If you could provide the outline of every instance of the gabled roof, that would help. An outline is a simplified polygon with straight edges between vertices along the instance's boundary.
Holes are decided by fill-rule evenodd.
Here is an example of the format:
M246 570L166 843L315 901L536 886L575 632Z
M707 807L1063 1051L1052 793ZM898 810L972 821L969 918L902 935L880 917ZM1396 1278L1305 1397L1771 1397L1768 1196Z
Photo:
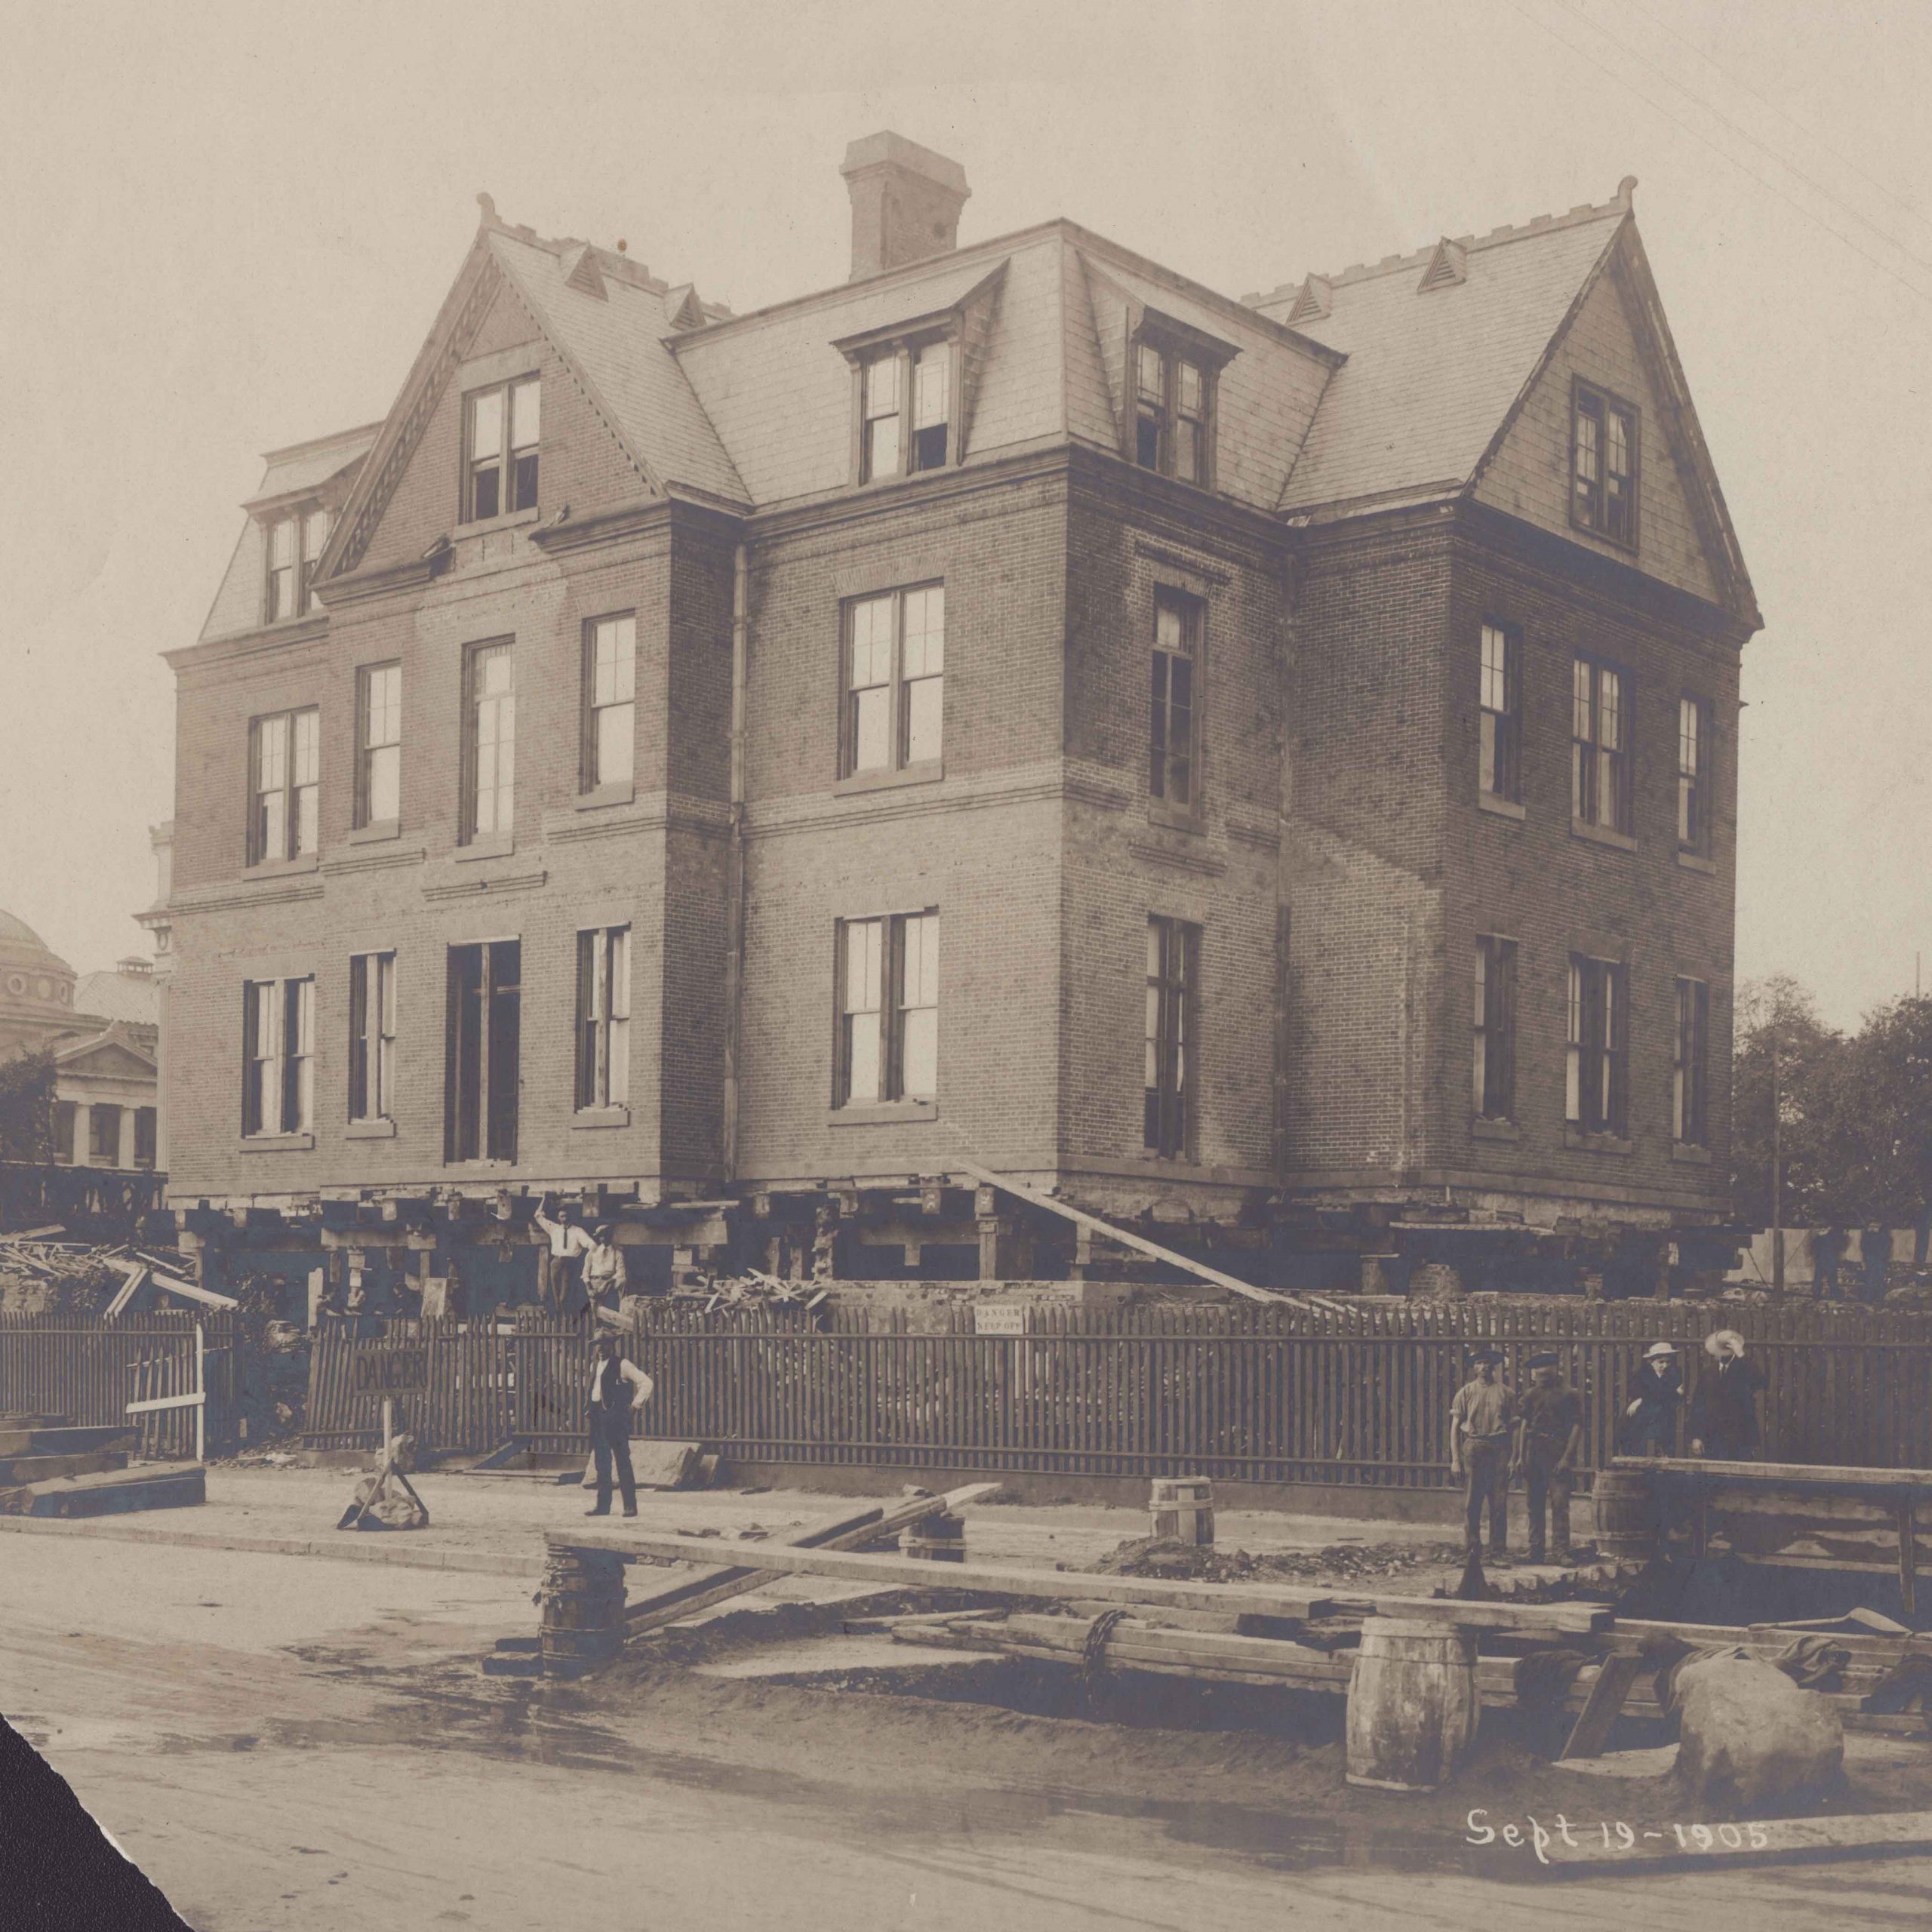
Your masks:
M104 1055L110 1060L125 1055L150 1075L156 1072L158 1063L152 1045L143 1044L137 1032L126 1023L116 1020L101 1032L59 1040L52 1046L51 1056L57 1069L70 1072L80 1070L88 1060Z
M112 970L93 971L81 977L75 989L74 1003L77 1013L98 1016L107 1020L152 1026L158 1022L158 989L153 978Z

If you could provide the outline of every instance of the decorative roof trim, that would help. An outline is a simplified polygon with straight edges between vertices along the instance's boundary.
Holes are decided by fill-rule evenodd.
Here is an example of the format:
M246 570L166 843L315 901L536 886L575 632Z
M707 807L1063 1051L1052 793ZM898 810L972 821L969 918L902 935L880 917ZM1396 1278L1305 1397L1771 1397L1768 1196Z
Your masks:
M1417 294L1426 294L1442 288L1459 285L1467 281L1467 250L1463 245L1445 236L1438 242L1417 288Z
M949 305L833 339L831 345L849 360L857 361L872 349L921 334L939 335L961 328L968 309L1003 284L1011 257L1002 257L986 275Z

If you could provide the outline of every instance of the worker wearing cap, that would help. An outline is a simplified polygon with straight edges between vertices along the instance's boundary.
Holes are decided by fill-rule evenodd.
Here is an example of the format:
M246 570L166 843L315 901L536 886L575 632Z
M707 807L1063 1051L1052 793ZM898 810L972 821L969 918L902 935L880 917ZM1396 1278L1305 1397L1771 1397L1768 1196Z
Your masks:
M582 1263L583 1286L592 1312L607 1306L614 1314L617 1310L627 1287L627 1271L621 1248L615 1242L614 1226L603 1222L593 1229L592 1244L583 1256Z
M1647 1348L1633 1383L1632 1399L1626 1407L1623 1431L1627 1454L1669 1457L1675 1453L1677 1414L1682 1400L1682 1379L1675 1346L1660 1340Z
M622 1337L606 1329L596 1337L587 1407L590 1439L595 1470L596 1498L588 1515L598 1516L610 1514L614 1467L626 1517L636 1516L635 1483L629 1450L632 1417L650 1398L654 1388L651 1379L622 1355Z
M1570 1508L1577 1457L1582 1446L1583 1414L1581 1396L1562 1381L1558 1354L1553 1349L1532 1354L1528 1361L1532 1381L1516 1404L1517 1431L1510 1474L1522 1471L1526 1478L1529 1561L1534 1564L1545 1560L1546 1502L1555 1559L1562 1564L1570 1561Z
M1500 1379L1501 1349L1484 1346L1471 1353L1475 1377L1457 1391L1451 1405L1449 1449L1451 1474L1466 1481L1465 1540L1472 1552L1480 1547L1482 1514L1487 1505L1490 1518L1490 1553L1493 1558L1507 1555L1507 1485L1515 1411L1514 1393Z

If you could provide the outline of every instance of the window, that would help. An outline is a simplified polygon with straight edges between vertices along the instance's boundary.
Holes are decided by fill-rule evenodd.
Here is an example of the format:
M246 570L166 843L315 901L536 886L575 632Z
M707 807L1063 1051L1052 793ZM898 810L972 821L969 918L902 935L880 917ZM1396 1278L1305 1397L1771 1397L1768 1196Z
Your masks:
M89 1164L97 1166L114 1167L119 1165L120 1130L123 1109L119 1106L96 1102L91 1106L89 1122Z
M948 459L952 346L949 340L926 343L912 352L913 417L910 467L915 472L943 469Z
M943 688L945 595L943 585L933 585L852 601L846 607L846 689L842 733L841 776L894 770L935 761L940 757Z
M53 1159L56 1164L72 1165L75 1151L76 1103L57 1100L54 1103L51 1128Z
M594 620L586 628L585 649L585 718L583 789L631 783L634 774L635 747L635 623L632 615Z
M397 1027L396 954L392 951L352 955L350 961L349 1117L352 1122L393 1119Z
M1514 1048L1517 947L1513 940L1483 934L1476 938L1474 948L1473 1060L1473 1109L1478 1118L1508 1121L1514 1116Z
M503 940L449 948L446 1017L445 1161L454 1164L482 1159L513 1163L516 1158L520 1069L520 942Z
M956 383L955 340L947 334L919 341L896 343L858 362L860 399L860 480L865 482L944 469L955 453L952 417Z
M1195 734L1197 678L1204 608L1198 599L1163 589L1155 592L1150 703L1149 779L1150 795L1183 808L1196 803Z
M1479 740L1479 786L1484 795L1514 803L1521 802L1521 650L1518 635L1503 626L1484 623L1481 635Z
M250 726L251 801L247 858L251 865L283 860L316 852L318 826L319 713L310 708L254 719Z
M1621 964L1572 955L1568 976L1566 1120L1585 1133L1623 1137L1626 1127L1626 970Z
M900 395L901 356L895 352L875 358L863 365L863 481L901 474L902 426Z
M137 1108L134 1111L134 1164L137 1168L152 1170L158 1163L158 1114L155 1108Z
M1630 695L1629 680L1623 672L1589 658L1574 660L1573 687L1573 817L1580 823L1628 834L1630 829L1630 763L1628 744Z
M481 838L509 837L513 825L515 722L513 648L506 641L471 647L466 663L466 785L463 843Z
M1709 856L1711 847L1709 777L1712 750L1710 703L1704 698L1687 695L1680 697L1678 737L1678 836L1680 850L1700 856Z
M285 518L275 520L269 528L266 620L272 623L294 615L296 610L296 528L294 519Z
M1709 987L1703 982L1679 977L1675 983L1676 1008L1675 1041L1673 1064L1673 1137L1678 1144L1702 1148L1708 1144L1707 1095L1707 1048L1709 1014Z
M935 910L841 922L837 933L838 1031L835 1055L834 1105L841 1106L902 1100L931 1101L936 1097L938 1035L939 918Z
M1156 916L1148 921L1146 959L1143 1144L1147 1150L1170 1158L1186 1158L1190 1143L1200 928L1176 920Z
M309 1131L312 1120L314 982L309 977L245 983L244 989L244 1057L243 1133L248 1136L272 1136Z
M265 617L269 623L310 613L321 608L314 590L315 571L331 533L331 521L328 511L313 506L276 518L268 527L268 559Z
M1137 465L1206 487L1211 483L1211 410L1214 372L1199 355L1143 338L1135 344L1134 358L1135 387L1134 459Z
M466 398L466 459L463 520L481 521L503 513L534 508L538 501L540 387L539 377L531 376L470 394Z
M355 821L358 827L391 822L399 818L401 668L398 663L363 666L358 673L358 731Z
M301 518L302 555L300 573L301 610L305 615L321 608L314 589L315 569L327 543L331 525L328 512L318 509L306 512Z
M580 1109L622 1106L628 1103L628 1040L630 999L629 928L627 925L579 931L577 951L576 1106Z
M1631 406L1579 383L1574 395L1572 519L1575 524L1626 546L1635 546L1638 432L1638 413Z

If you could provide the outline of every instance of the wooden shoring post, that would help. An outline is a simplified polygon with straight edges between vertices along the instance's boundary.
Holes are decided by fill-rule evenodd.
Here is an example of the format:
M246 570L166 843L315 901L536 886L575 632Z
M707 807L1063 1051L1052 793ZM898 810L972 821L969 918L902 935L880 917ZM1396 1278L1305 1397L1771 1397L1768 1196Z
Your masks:
M1915 1497L1909 1491L1900 1498L1897 1506L1900 1585L1903 1616L1909 1626L1916 1627L1916 1550L1915 1516Z

